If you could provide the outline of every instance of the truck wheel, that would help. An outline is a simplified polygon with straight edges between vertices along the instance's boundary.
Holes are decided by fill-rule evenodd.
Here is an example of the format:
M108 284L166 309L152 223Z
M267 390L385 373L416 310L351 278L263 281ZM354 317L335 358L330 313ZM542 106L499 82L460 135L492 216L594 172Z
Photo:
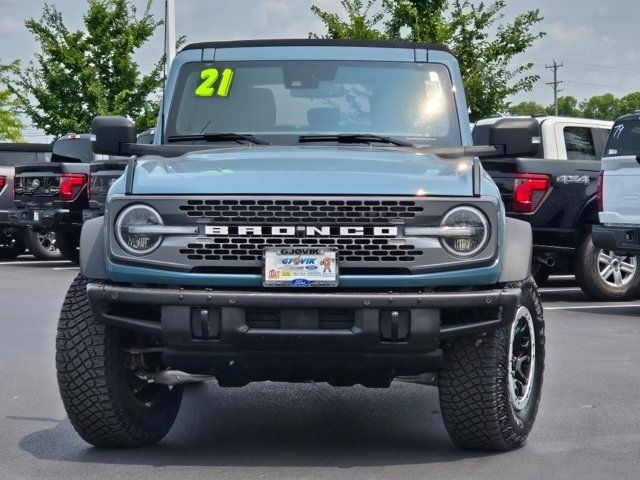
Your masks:
M26 248L21 232L12 231L11 229L3 229L0 233L0 259L13 259L24 253Z
M86 291L88 280L79 274L70 287L62 307L56 339L56 363L58 383L63 403L71 423L82 438L94 446L127 448L149 446L158 442L168 433L178 413L183 391L180 386L170 390L165 386L147 383L135 374L141 368L150 369L159 368L159 357L153 358L151 354L131 353L132 347L147 348L151 339L104 325L95 321L91 312Z
M36 258L42 260L58 260L62 258L62 255L57 246L56 234L52 231L48 232L36 232L30 229L26 229L24 235L25 243L30 253Z
M617 254L611 251L598 249L594 246L590 233L584 239L577 252L574 269L577 283L588 296L594 299L607 301L626 300L635 298L640 288L640 274L637 257L621 254Z
M63 257L78 265L79 262L79 252L80 234L74 231L57 230L55 234L57 241L57 246Z
M457 446L468 449L505 451L521 447L525 442L537 415L543 379L545 345L544 321L541 301L534 282L530 279L519 284L522 288L522 298L512 326L455 339L444 344L445 360L444 366L439 375L440 402L445 426L452 440Z

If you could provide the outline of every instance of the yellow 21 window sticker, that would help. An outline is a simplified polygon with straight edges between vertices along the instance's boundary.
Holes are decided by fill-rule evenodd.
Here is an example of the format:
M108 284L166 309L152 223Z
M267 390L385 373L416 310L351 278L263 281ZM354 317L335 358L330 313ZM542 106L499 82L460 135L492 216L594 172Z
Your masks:
M221 76L217 68L207 68L201 72L200 76L202 81L195 91L195 96L206 97L210 97L215 94L220 97L227 97L229 93L234 73L233 69L224 69ZM220 81L216 90L215 84L220 77Z

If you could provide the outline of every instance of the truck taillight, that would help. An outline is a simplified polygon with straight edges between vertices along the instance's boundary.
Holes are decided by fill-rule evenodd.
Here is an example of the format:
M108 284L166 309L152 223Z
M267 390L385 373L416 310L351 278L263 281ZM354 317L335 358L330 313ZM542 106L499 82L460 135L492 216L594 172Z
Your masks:
M4 188L6 184L6 176L0 176L0 190L1 192Z
M603 186L604 177L604 171L600 171L598 176L597 191L596 198L597 196L597 207L599 212L603 212L604 211L603 202L603 191L604 185Z
M75 199L87 183L87 177L85 174L67 173L62 173L60 177L60 198L64 201L71 201Z
M516 174L513 185L513 208L515 212L528 213L534 212L540 205L550 189L550 176L541 174Z

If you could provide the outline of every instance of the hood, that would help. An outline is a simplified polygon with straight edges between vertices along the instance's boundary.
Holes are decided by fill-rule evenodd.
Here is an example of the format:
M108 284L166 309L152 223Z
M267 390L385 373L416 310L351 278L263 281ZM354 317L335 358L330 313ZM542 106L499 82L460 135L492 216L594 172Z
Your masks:
M138 161L134 177L133 194L232 194L373 195L424 195L471 196L473 192L472 158L444 159L433 154L412 149L385 147L294 146L290 147L244 147L192 152L177 158L149 156Z

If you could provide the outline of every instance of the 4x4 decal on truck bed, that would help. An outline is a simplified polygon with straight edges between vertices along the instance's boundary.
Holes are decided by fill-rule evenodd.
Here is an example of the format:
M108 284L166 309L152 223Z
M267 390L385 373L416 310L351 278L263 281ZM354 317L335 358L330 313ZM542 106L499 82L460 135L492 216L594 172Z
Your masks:
M557 183L570 184L579 184L590 185L590 177L586 175L582 176L574 175L563 175L556 178Z

